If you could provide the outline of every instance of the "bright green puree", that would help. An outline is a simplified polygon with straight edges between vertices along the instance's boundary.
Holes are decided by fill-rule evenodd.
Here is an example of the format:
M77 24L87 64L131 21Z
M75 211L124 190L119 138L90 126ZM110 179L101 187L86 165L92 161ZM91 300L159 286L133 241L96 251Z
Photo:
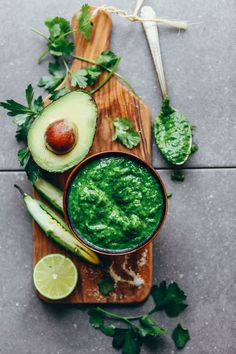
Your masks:
M103 249L116 250L131 248L143 243L155 230L162 218L164 206L164 201L162 189L156 178L143 166L133 160L121 157L106 157L92 161L81 168L74 180L69 191L68 202L68 207L71 220L73 225L81 236L84 239L96 246Z

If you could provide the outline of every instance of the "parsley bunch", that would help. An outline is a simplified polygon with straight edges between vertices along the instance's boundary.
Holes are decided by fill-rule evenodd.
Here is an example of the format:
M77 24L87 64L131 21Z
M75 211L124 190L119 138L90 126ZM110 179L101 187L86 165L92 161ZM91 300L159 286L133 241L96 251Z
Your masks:
M95 329L99 330L104 334L113 338L112 343L113 347L117 349L121 349L123 354L139 354L142 346L148 338L154 338L168 334L168 331L157 324L152 316L156 311L164 310L168 316L175 317L179 315L188 305L184 302L188 296L178 287L177 283L170 283L168 287L165 281L162 281L159 286L155 285L152 287L151 294L155 305L152 310L145 314L131 317L111 312L99 307L94 308L89 311L89 322ZM178 349L182 349L190 338L188 330L182 327L179 323L172 332L171 337ZM105 278L98 282L98 286L101 293L106 296L110 294L114 288L114 282L108 275ZM111 320L119 321L127 325L125 328L116 326Z
M27 143L27 137L29 129L34 119L39 116L42 112L44 107L43 104L43 100L41 96L34 100L34 94L32 84L29 84L25 91L27 105L24 105L15 101L11 99L4 102L0 102L0 106L4 108L8 111L7 115L12 117L16 117L13 119L17 126L16 137L17 141L22 141L23 143ZM21 165L24 166L28 177L33 183L41 173L40 168L35 164L29 151L26 146L18 151L18 159Z

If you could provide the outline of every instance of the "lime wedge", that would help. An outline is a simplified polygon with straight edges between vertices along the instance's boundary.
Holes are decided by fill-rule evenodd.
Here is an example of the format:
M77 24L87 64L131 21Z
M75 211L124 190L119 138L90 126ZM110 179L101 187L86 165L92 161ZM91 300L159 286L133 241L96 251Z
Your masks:
M51 254L42 258L35 266L33 274L33 278L34 284L39 293L45 297L52 300L57 300L62 299L70 295L75 288L78 278L78 274L77 269L73 262L68 258L63 255L59 254Z

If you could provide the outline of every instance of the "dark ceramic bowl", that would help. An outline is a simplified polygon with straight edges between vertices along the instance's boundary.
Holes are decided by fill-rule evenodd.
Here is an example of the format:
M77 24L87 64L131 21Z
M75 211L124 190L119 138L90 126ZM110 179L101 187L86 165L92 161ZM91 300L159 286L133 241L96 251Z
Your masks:
M159 175L150 164L138 157L130 153L110 151L102 152L88 157L81 162L73 169L68 178L64 190L64 195L63 199L64 211L66 221L70 228L73 234L86 246L90 249L100 254L113 256L118 255L123 255L132 253L144 247L154 239L159 233L164 223L166 217L168 206L167 195L165 187L163 181ZM120 250L114 250L104 249L100 247L96 247L96 245L84 239L82 235L80 235L74 226L68 208L68 199L70 188L79 170L90 162L94 160L100 159L106 157L124 157L132 160L144 167L153 175L160 185L162 189L163 196L164 202L164 206L161 220L156 226L156 228L152 234L147 236L147 237L143 242L136 245L134 247Z

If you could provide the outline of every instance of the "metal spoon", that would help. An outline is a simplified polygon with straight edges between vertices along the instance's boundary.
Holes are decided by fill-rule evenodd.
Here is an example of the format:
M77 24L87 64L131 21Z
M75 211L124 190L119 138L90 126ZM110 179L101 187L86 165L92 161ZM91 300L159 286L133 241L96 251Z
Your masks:
M153 22L149 21L144 21L143 26L149 45L158 77L163 98L161 110L158 117L154 120L154 132L156 143L160 151L166 160L173 165L181 165L187 160L191 153L192 141L192 132L190 123L182 113L171 107L168 97L168 91L163 68L157 25ZM155 11L149 6L144 6L141 10L141 16L145 19L156 18Z

